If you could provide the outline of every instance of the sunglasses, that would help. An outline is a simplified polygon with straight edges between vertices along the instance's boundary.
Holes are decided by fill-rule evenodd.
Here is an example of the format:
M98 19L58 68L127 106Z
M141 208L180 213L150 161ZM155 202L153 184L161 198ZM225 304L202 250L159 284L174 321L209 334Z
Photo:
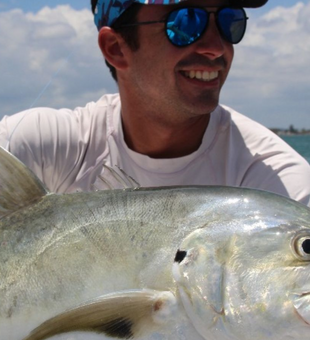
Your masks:
M242 39L246 29L247 18L246 13L243 8L233 8L227 7L221 8L216 11L207 11L206 9L199 7L183 7L171 11L164 20L156 21L148 21L122 25L119 27L124 27L142 25L146 25L158 23L165 23L165 31L169 41L174 45L178 47L183 47L188 46L197 41L207 29L210 18L210 14L214 13L218 29L222 37L231 44L238 44Z

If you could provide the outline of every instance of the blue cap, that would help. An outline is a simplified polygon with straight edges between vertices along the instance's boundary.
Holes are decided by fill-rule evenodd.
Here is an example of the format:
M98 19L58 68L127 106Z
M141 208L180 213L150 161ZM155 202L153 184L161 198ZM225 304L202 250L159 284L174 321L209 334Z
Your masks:
M95 12L94 20L97 27L98 31L104 26L111 26L120 15L134 3L138 3L146 5L150 4L155 5L167 5L176 4L182 1L187 1L185 0L98 0ZM237 7L249 7L254 8L263 6L268 0L230 0L230 5Z

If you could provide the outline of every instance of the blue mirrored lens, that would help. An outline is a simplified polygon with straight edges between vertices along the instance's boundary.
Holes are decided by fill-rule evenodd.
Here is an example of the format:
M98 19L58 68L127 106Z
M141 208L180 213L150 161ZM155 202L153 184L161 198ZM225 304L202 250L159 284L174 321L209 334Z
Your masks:
M236 44L240 42L244 35L246 28L246 22L247 20L246 15L243 9L223 8L218 13L217 17L218 27L224 38L231 43Z
M169 15L166 24L166 31L169 39L174 45L179 46L186 46L192 43L198 39L204 31L207 24L208 17L206 12L202 9L196 8L184 8L173 11Z
M169 40L175 45L180 47L189 45L196 41L204 32L208 24L210 14L204 8L193 8L189 7L187 8L181 8L170 12L166 22L166 32ZM246 26L246 15L243 9L223 8L215 13L218 28L224 39L233 44L240 42L245 32Z

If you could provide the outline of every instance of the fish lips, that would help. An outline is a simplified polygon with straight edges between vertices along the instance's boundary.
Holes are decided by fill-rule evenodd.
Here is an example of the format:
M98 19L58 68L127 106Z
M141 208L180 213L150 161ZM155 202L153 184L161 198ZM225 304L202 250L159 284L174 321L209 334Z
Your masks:
M304 292L299 292L291 294L291 299L296 312L304 322L310 326L310 288L308 291Z

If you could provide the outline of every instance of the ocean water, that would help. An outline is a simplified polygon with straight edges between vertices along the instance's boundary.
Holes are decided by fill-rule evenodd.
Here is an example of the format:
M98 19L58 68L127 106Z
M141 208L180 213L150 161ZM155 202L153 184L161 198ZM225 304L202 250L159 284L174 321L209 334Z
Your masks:
M284 140L301 155L310 163L310 134L308 135L281 135L280 137Z

